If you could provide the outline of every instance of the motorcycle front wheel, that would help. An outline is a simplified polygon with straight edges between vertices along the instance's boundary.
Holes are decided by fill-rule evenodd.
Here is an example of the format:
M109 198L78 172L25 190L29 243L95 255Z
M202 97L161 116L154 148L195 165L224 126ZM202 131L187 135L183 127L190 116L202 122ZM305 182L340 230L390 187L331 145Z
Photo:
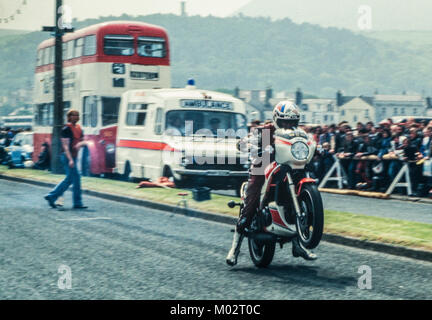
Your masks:
M274 256L276 243L275 242L263 244L256 241L251 237L248 237L248 243L250 255L254 265L260 268L264 268L268 266L272 261Z
M299 239L306 248L311 249L317 247L322 237L324 225L324 213L321 195L316 185L312 184L305 184L298 198L299 205L301 213L301 217L296 217L296 228L299 235Z

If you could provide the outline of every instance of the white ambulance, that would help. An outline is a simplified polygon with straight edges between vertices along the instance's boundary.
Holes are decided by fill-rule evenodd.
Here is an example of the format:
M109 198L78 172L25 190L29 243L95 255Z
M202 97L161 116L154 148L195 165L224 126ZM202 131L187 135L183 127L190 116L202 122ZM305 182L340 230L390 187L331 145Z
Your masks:
M192 185L197 186L206 186L216 189L237 189L248 178L248 155L237 150L236 143L247 134L246 110L244 102L229 95L218 92L196 89L193 84L181 89L148 89L127 91L122 95L119 116L116 146L116 171L125 179L136 178L156 180L160 177L171 177L178 186Z

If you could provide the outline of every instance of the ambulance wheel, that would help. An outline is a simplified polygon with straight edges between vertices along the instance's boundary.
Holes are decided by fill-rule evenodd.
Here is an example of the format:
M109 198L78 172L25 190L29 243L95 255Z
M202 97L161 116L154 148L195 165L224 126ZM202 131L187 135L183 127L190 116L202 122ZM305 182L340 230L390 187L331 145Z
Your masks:
M126 181L130 181L131 177L130 178L131 173L131 169L129 161L127 161L125 167L124 172L121 176L121 180Z
M235 187L235 191L236 197L241 197L242 187L243 187L243 183L240 184Z
M181 188L185 186L185 183L181 180L176 179L174 176L170 167L165 167L163 176L168 178L173 181L175 185L177 188Z

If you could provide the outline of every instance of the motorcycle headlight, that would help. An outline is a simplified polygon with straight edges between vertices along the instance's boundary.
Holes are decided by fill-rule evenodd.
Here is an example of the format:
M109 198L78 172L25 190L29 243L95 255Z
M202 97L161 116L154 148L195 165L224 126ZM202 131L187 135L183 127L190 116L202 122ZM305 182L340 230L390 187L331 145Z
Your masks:
M303 142L299 141L293 144L291 150L292 154L296 160L302 161L307 159L307 158L309 154L309 149L307 145Z

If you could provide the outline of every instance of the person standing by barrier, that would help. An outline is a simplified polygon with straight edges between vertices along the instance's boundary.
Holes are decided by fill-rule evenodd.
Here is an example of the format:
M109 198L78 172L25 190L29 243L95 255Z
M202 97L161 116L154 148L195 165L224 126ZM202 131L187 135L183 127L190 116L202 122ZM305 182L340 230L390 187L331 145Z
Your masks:
M418 157L422 165L422 181L425 185L424 191L423 195L431 197L432 195L432 168L431 164L432 150L432 126L426 126L423 130L423 136L422 143L420 147L420 153Z
M83 141L83 132L80 126L77 122L79 121L79 111L72 109L67 112L67 123L62 130L61 137L61 141L63 149L63 152L61 156L61 160L64 165L66 175L65 179L58 184L49 194L44 197L48 202L51 207L56 208L57 206L55 202L68 188L73 183L73 209L85 209L88 207L83 205L80 179L80 175L77 169L77 156L80 148L87 145L87 141Z

